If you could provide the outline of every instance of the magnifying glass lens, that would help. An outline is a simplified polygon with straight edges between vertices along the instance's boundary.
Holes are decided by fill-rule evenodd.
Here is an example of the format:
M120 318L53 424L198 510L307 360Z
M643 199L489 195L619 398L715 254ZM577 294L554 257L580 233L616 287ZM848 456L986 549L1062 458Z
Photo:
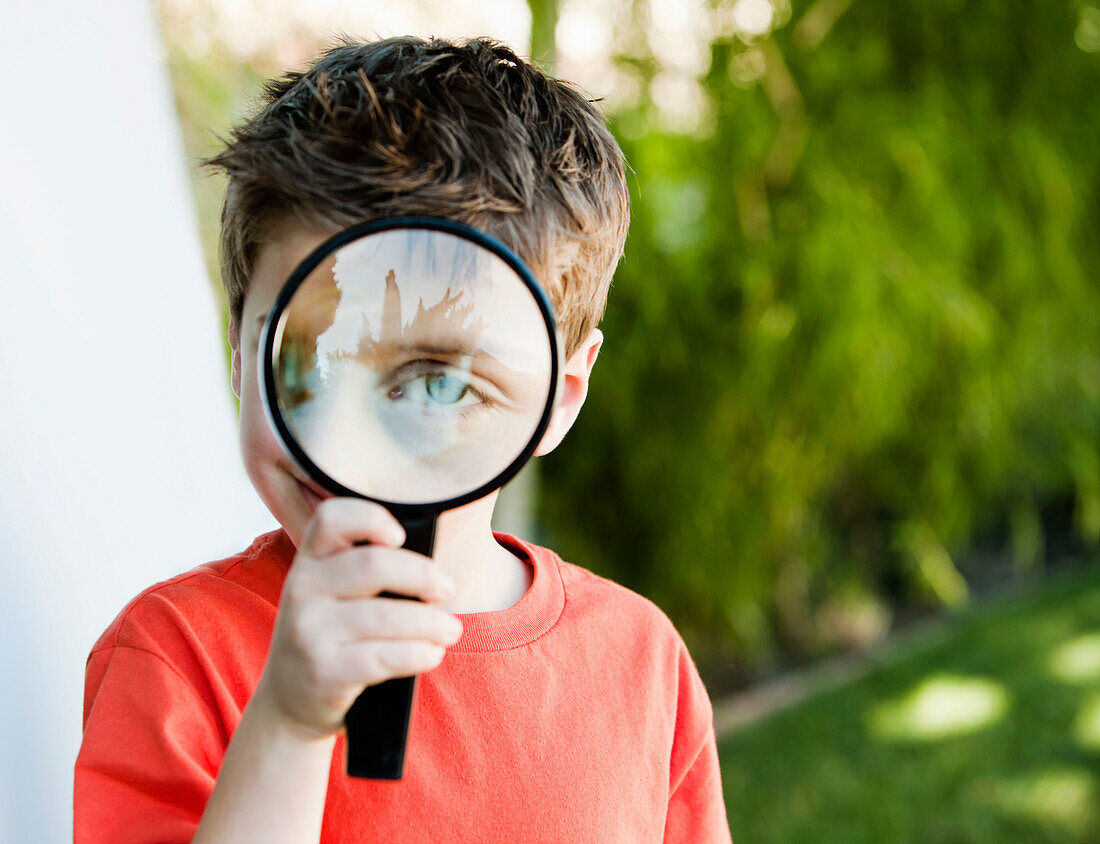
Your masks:
M539 301L518 273L493 251L444 230L398 228L369 233L331 252L302 280L287 303L275 338L273 377L278 412L302 454L317 469L343 487L373 500L415 506L447 502L491 483L523 453L537 432L553 394L553 345Z

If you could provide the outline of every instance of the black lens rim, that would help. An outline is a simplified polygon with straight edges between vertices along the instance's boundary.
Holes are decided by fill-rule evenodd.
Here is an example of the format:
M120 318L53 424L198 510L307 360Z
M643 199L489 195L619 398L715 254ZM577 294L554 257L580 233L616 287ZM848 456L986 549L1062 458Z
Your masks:
M282 287L262 329L259 350L262 359L260 391L267 415L285 450L311 479L336 496L354 497L383 505L398 517L442 512L482 498L504 485L516 475L534 453L549 424L560 388L562 361L561 340L552 306L545 292L525 263L501 241L472 227L449 219L426 216L403 216L369 221L354 225L330 237L301 262ZM542 415L527 444L506 468L481 486L464 494L447 499L417 504L391 501L366 495L337 482L313 462L299 444L284 419L279 407L275 383L275 347L283 332L287 315L286 310L295 293L312 271L329 255L351 242L372 234L399 228L439 231L460 237L488 250L504 261L522 280L537 303L551 343L551 367L550 390Z

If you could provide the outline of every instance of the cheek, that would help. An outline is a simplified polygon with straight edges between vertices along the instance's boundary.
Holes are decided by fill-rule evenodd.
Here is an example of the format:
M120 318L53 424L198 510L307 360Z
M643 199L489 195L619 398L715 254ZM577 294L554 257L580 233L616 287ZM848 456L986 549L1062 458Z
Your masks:
M271 462L281 454L281 449L269 425L262 407L254 404L247 406L242 400L240 420L240 444L244 462L250 473Z
M254 369L249 365L252 361L246 361L242 379L242 393L240 399L239 435L243 461L249 474L255 481L264 468L282 457L282 450L270 425L259 393L259 389Z

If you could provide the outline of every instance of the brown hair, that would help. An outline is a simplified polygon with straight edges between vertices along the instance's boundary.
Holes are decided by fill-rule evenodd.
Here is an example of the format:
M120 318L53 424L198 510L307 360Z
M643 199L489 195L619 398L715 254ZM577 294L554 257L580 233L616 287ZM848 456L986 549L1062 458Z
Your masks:
M464 222L498 237L530 265L556 307L567 353L571 353L601 318L613 272L622 252L630 213L622 155L596 107L572 86L548 76L504 46L488 39L454 42L402 37L367 43L346 41L326 52L304 72L291 72L268 83L260 112L233 131L224 151L205 162L229 176L221 223L221 272L234 322L238 322L258 249L279 223L289 220L312 226L343 227L369 219L411 214L440 216Z

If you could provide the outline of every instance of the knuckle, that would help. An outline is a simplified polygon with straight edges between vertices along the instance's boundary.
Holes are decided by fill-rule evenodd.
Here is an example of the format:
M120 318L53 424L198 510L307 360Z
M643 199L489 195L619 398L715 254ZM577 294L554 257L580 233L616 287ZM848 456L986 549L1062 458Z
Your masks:
M341 561L340 566L336 575L341 584L339 588L350 594L366 595L374 593L380 589L379 562L373 550L370 546L352 548Z
M372 643L371 645L362 649L356 662L356 668L357 678L360 682L375 683L382 681L389 675L382 650L378 645Z
M372 524L378 524L396 520L388 510L383 506L376 502L363 499L352 499L348 501L356 507L362 518L369 518Z
M324 533L330 532L338 522L341 511L341 499L335 498L320 501L316 509L313 518L314 525L319 532Z
M385 602L380 601L377 610L375 618L376 623L379 629L386 632L392 632L397 629L401 623L403 615L401 611L404 608L389 601Z

